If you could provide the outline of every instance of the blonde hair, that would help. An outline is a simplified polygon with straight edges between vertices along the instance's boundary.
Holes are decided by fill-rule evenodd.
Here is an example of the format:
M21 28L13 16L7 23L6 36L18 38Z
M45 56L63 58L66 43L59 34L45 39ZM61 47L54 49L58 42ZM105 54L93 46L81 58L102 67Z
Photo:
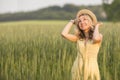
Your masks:
M80 29L79 24L79 20L77 20L77 22L75 23L77 23L75 28L74 29L74 33L79 39L83 38L82 39L86 38L84 33L83 30ZM91 24L90 29L88 33L89 33L89 39L92 39L94 30L94 27L95 29L94 25ZM92 22L93 22L90 16L86 14L83 14L79 16L79 17L84 15L89 17Z

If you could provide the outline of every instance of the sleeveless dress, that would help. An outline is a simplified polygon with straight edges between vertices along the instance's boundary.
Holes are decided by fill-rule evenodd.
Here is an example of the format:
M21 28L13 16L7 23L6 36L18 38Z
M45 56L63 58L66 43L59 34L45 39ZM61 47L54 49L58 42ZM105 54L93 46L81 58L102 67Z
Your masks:
M74 62L71 70L72 76L72 80L100 80L100 76L99 69L97 61L97 57L102 40L100 43L95 43L94 45L93 40L88 40L85 46L84 42L85 44L85 40L81 39L80 39L78 40L77 41L77 56Z

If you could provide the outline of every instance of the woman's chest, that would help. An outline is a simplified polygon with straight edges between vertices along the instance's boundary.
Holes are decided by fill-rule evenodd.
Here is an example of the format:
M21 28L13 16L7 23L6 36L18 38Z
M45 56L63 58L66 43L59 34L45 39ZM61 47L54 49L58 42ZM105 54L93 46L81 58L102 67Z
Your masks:
M91 49L95 49L100 47L100 44L98 43L93 43L93 40L87 40L89 41L82 40L78 40L77 42L77 46L80 48Z

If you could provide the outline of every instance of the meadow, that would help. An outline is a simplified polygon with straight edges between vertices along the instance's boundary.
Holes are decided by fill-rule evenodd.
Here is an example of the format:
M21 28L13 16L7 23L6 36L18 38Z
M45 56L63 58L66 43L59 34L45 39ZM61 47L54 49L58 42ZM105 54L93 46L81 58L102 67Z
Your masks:
M71 80L71 69L74 61L77 55L76 47L76 43L69 41L65 39L61 36L61 32L68 21L51 21L47 20L49 21L26 21L6 22L0 22L0 80ZM103 40L99 53L98 58L99 68L100 70L101 80L120 80L120 24L119 22L115 23L111 22L103 22L104 24L100 27L100 31L103 35ZM73 30L75 26L73 26L70 32L70 33L74 33L74 30Z

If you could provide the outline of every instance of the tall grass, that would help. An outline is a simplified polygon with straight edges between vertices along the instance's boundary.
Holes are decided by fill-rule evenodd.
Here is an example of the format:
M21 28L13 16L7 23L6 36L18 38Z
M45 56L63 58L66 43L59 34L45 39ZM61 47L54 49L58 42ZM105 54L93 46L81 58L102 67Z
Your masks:
M67 21L23 21L21 22L12 22L0 23L0 80L71 80L71 68L75 59L77 55L76 47L76 43L72 42L69 41L61 37L61 32L66 24L67 24ZM100 31L103 35L103 41L99 52L98 59L101 77L101 80L120 80L120 47L120 35L119 37L120 31L120 23L108 23L106 22L101 28L100 26ZM73 29L69 32L73 33Z

